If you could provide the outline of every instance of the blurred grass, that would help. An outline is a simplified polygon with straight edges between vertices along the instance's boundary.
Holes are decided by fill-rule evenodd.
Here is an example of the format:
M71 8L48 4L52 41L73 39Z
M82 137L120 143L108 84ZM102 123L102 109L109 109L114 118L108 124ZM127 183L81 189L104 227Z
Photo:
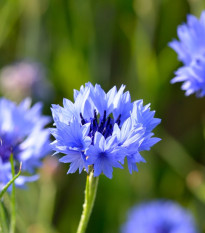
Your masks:
M49 78L54 85L56 94L55 103L62 103L62 97L73 98L73 88L77 89L86 82L100 83L107 90L114 85L119 86L123 83L127 85L127 89L131 92L132 100L143 99L145 104L151 102L152 109L156 109L156 116L163 119L155 134L163 140L149 152L143 153L148 163L139 165L139 172L129 175L127 168L123 170L115 169L112 181L101 175L96 203L87 232L110 233L119 232L120 226L125 220L127 210L135 203L155 198L169 198L175 200L188 207L193 211L201 232L205 232L205 184L204 179L205 149L204 145L205 105L205 99L196 99L194 95L186 98L180 88L180 84L173 85L169 83L174 71L180 65L177 60L177 56L167 45L169 41L176 37L176 29L179 24L186 21L186 15L190 12L199 16L205 5L204 0L125 0L100 0L96 1L70 0L8 0L0 0L0 51L2 55L0 59L0 68L19 59L31 59L41 62L49 72ZM41 178L36 184L29 184L28 190L17 190L18 206L17 232L62 233L74 233L80 217L84 195L85 174L66 175L68 165L61 165L48 181L45 172L41 172ZM45 109L50 115L50 105L46 105ZM9 200L4 202L8 204Z

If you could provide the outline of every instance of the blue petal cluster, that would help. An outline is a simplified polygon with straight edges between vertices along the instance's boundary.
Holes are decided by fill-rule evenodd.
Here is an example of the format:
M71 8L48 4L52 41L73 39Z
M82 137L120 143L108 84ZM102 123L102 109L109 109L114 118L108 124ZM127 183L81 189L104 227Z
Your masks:
M182 90L184 90L186 96L196 93L196 97L201 97L205 96L205 10L201 15L200 19L198 19L192 15L187 15L187 24L183 24L178 27L177 32L180 41L174 40L168 45L175 50L178 55L178 59L183 62L184 66L178 69L175 74L177 76L171 80L171 83L183 82L182 86Z
M121 230L122 233L196 233L198 232L196 228L194 220L192 216L188 211L177 204L171 201L166 200L158 200L148 203L144 203L134 207L129 212L127 221L124 225Z
M26 99L17 105L11 101L4 98L0 98L0 190L12 177L11 173L10 158L11 154L13 154L14 160L14 165L17 171L19 168L19 163L22 162L22 174L30 174L30 176L21 175L17 178L15 182L17 186L23 187L26 181L32 181L37 180L38 176L34 174L36 168L41 167L41 159L50 152L49 137L49 130L43 127L50 122L50 118L45 116L41 115L42 106L39 102L30 108L31 103L30 99Z
M74 90L74 103L67 99L63 99L63 107L56 105L52 105L52 112L56 128L52 128L51 131L56 140L51 144L54 151L65 154L59 161L65 163L70 163L70 167L67 173L74 173L78 168L80 174L83 169L88 170L88 165L93 166L94 170L94 176L98 176L103 172L108 178L112 178L113 167L121 168L125 158L127 158L130 173L137 170L136 163L145 162L144 158L140 154L141 151L150 149L150 147L157 143L160 139L153 136L152 130L160 123L160 119L154 117L155 112L150 110L149 105L143 106L143 100L131 102L130 92L124 92L125 87L123 84L118 91L115 85L107 94L97 83L94 87L91 83L84 84L86 86L81 86L80 91Z

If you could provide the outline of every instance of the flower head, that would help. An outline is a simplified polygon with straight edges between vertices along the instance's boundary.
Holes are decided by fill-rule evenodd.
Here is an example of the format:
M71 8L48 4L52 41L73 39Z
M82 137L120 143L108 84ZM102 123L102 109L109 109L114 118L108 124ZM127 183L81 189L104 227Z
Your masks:
M17 186L23 186L25 182L30 181L36 180L38 176L34 174L35 169L41 165L41 160L49 151L49 131L43 128L50 120L49 118L41 115L42 104L38 103L31 108L30 109L31 100L26 99L18 105L4 98L0 98L0 190L12 177L11 173L10 158L11 154L13 155L15 168L18 169L19 163L22 162L22 173L26 172L32 174L32 176L24 176L22 175L17 178L15 182Z
M74 173L78 168L80 173L84 169L88 170L88 165L93 166L94 170L94 176L98 176L103 172L107 177L112 178L113 167L121 168L125 158L127 159L130 172L137 170L136 163L145 162L144 158L140 155L140 151L145 150L149 150L151 146L158 142L161 139L153 137L152 130L160 123L160 119L154 117L154 111L150 111L149 105L143 106L143 100L131 102L130 92L123 93L125 88L123 84L119 90L114 86L107 94L97 83L94 87L91 83L87 83L85 86L81 86L80 91L74 90L74 103L67 99L63 99L63 107L56 105L52 105L52 112L56 128L51 129L52 134L56 140L52 143L52 147L56 152L66 154L59 161L70 164L70 168L67 173Z
M200 19L198 19L192 15L187 15L187 24L183 24L179 26L177 31L179 39L179 41L175 40L169 43L170 47L175 50L178 55L178 59L183 62L184 66L176 71L176 77L171 80L171 83L184 82L182 85L182 90L185 90L185 95L190 95L196 93L197 97L201 97L205 96L205 10L201 15Z
M129 211L128 215L128 219L122 228L121 232L124 233L197 233L196 227L192 216L188 211L172 201L158 200L148 203L144 203L134 207Z

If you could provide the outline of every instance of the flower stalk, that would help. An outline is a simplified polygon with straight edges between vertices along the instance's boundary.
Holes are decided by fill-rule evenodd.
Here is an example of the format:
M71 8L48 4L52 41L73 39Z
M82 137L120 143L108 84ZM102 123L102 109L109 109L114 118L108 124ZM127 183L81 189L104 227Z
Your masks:
M14 181L18 178L21 173L22 162L21 164L20 162L20 165L18 173L5 185L2 189L0 193L0 200L2 198L4 194L12 183L14 183Z
M2 202L0 200L0 233L8 233L7 221L6 218L4 207Z
M16 218L15 201L15 181L19 176L21 173L21 171L22 163L20 163L19 171L15 176L15 170L14 165L13 156L11 153L10 159L12 174L12 178L3 188L0 193L0 233L7 233L8 231L7 223L5 214L3 205L2 200L1 200L4 194L12 183L12 191L11 198L12 210L10 228L10 233L14 233L15 227Z
M16 207L15 188L15 184L13 181L12 185L11 200L11 217L10 228L9 232L12 233L16 232L15 231L16 217ZM14 165L13 154L11 154L10 158L11 168L12 174L12 178L16 177L15 176L15 170Z
M97 190L99 177L94 177L94 174L93 169L87 176L86 182L85 193L85 198L83 206L83 210L80 221L78 226L77 233L85 233L88 223L90 216L91 215L95 199Z

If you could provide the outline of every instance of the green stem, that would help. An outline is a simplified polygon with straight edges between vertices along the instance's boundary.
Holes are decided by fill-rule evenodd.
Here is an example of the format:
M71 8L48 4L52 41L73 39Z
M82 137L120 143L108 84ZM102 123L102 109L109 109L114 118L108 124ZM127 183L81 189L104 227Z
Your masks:
M18 178L21 173L21 168L22 164L20 163L19 171L15 176L15 172L13 159L13 155L11 155L10 162L11 162L12 178L2 189L0 193L0 233L7 233L8 231L7 223L6 218L4 207L1 198L2 200L2 198L4 194L7 190L11 184L15 187L14 185L14 181ZM13 192L12 190L12 201L13 201L13 197L14 194L14 204L13 202L12 203L12 209L12 213L14 212L15 212L15 191ZM12 229L16 228L15 227L15 221L13 220L12 223ZM16 219L15 218L15 214L13 215L12 219ZM13 233L14 231L13 232L10 228L10 232Z
M18 178L21 173L21 168L22 164L20 164L19 171L7 184L3 187L1 192L0 193L0 200L2 198L4 194L12 183L14 183L14 181Z
M3 204L0 199L0 233L8 233L8 229L7 224L5 212Z
M15 182L13 182L12 185L11 200L11 215L10 230L10 231L8 232L13 233L15 232L16 216L16 211L15 196ZM11 168L12 174L12 178L16 177L15 176L15 171L13 158L13 154L11 154L10 158Z
M91 171L87 176L85 192L85 200L83 206L83 210L80 221L78 226L77 233L85 233L90 216L92 211L96 195L97 188L98 184L99 177L94 177L93 175L93 171Z

